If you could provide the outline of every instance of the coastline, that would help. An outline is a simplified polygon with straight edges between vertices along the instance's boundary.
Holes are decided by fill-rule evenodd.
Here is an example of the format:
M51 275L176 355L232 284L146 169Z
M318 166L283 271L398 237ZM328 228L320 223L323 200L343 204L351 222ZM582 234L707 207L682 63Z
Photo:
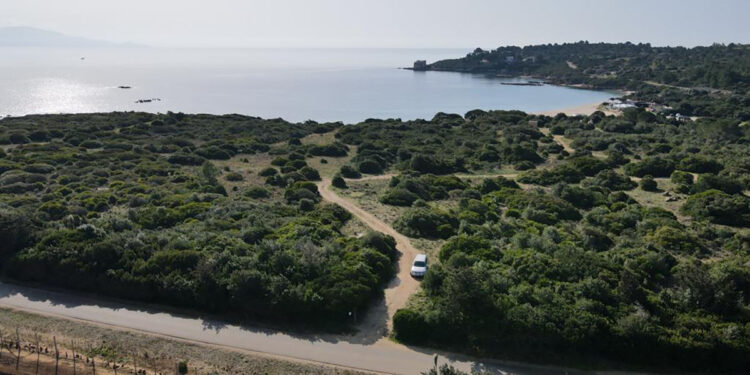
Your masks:
M568 116L589 115L597 111L601 111L608 115L617 115L617 112L607 109L602 106L602 102L594 102L592 103L584 104L577 106L558 109L544 111L540 111L528 112L531 114L539 115L554 116L559 113L563 113Z
M599 110L608 116L617 116L620 112L606 108L603 102L592 102L575 106L542 111L530 111L526 113L537 115L554 116L559 113L563 113L568 116L589 115ZM567 88L597 91L605 91L610 93L614 96L620 97L632 94L634 92L621 89L598 89L589 85L581 84L572 84L554 83L549 81L544 77L525 75L518 76L497 74L492 77L497 78L504 78L521 79L529 81L534 79L534 83L540 83L544 85L558 86ZM412 67L402 67L401 69L422 72L448 72L466 74L481 75L481 73L468 72L457 70L425 69L415 69ZM509 85L518 85L525 86L528 84L517 84L509 83ZM531 84L527 86L536 86L536 84Z

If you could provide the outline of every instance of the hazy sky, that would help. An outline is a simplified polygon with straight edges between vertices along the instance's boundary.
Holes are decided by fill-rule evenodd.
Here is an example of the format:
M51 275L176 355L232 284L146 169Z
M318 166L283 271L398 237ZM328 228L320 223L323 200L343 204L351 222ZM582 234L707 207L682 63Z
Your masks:
M122 42L127 41L160 46L281 47L429 47L490 48L509 44L520 45L581 40L650 42L656 45L704 45L716 42L750 42L750 0L522 0L186 0L0 0L0 26L32 26L79 36Z

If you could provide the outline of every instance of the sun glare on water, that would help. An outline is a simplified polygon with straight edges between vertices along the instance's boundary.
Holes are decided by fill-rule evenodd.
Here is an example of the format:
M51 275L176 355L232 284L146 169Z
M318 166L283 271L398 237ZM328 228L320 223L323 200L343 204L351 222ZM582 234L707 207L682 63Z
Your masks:
M96 111L98 98L107 90L107 88L90 85L62 78L40 78L29 81L28 91L28 102L22 107L30 109L30 113L79 113Z

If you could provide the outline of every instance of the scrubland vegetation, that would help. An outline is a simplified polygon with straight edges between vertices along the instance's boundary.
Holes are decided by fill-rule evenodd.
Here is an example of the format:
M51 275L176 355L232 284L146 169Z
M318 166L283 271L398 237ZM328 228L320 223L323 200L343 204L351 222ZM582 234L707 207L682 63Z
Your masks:
M5 151L0 160L0 212L3 271L12 278L139 300L195 308L212 312L229 312L237 317L320 325L346 323L350 312L363 308L392 276L396 254L392 244L375 234L359 239L344 236L339 232L351 215L338 206L322 204L314 181L321 176L304 161L310 155L342 156L349 152L344 145L302 145L299 138L312 134L330 132L340 124L297 124L237 116L187 116L180 114L155 115L138 113L121 113L103 115L37 116L0 120ZM274 155L271 165L256 166L248 160L261 153Z
M548 361L593 364L592 358L604 358L633 364L724 369L746 368L750 344L749 294L750 200L745 193L750 185L750 156L747 152L748 128L737 120L706 119L684 123L633 108L618 117L605 115L540 117L514 112L469 112L462 121L458 117L440 114L430 121L404 122L395 120L373 121L339 130L339 140L359 146L351 167L367 159L396 174L379 197L380 204L408 208L394 221L394 228L411 237L446 240L422 285L422 294L409 308L400 310L393 319L396 338L408 343L443 347L485 355L537 361L541 352ZM576 151L568 153L552 136L563 135ZM467 173L497 175L483 179L457 177ZM520 163L531 165L518 172Z
M750 367L750 143L747 47L735 45L689 49L654 48L647 45L598 45L580 44L475 52L464 59L435 63L432 69L552 77L553 82L635 90L630 97L667 106L660 113L633 107L614 117L597 111L589 116L536 116L517 111L471 111L463 115L440 113L430 120L370 119L356 125L297 123L236 116L131 113L37 116L0 119L0 237L3 273L11 278L270 321L302 323L322 327L347 323L349 311L362 310L392 276L398 252L391 237L372 232L358 238L343 234L351 215L340 207L322 202L314 181L330 177L340 194L385 173L368 202L395 216L388 222L407 237L439 246L419 293L393 317L394 337L403 342L510 359L599 366L602 360L648 368L748 371ZM692 121L673 117L674 112L698 117Z
M426 69L437 70L497 74L508 76L532 76L547 79L556 83L585 85L596 88L637 89L644 82L655 82L660 84L689 87L701 86L721 89L750 88L750 46L741 44L702 46L692 48L678 47L655 47L649 44L617 43L591 43L583 41L576 43L534 45L522 47L509 46L487 51L478 48L463 58L438 61L429 65Z
M382 204L411 207L395 222L396 229L409 236L447 239L422 285L424 295L415 306L399 311L393 320L397 339L407 342L463 349L482 354L531 359L528 353L544 353L555 362L603 357L633 363L712 368L746 367L749 347L748 303L750 273L748 267L750 199L742 192L748 189L748 131L739 124L709 119L682 124L635 109L618 118L597 113L591 116L543 118L505 112L471 113L463 123L451 124L439 120L402 127L397 121L342 129L342 139L357 133L356 143L372 142L384 164L399 172L379 198ZM522 172L514 179L498 176L474 184L446 173L459 170L481 173L504 170L525 161L535 168ZM434 164L450 167L424 170L413 162L431 148L442 150ZM645 194L663 202L674 196L677 209L641 204L637 199ZM551 134L560 134L571 140L576 153L569 154L552 141ZM639 132L613 131L612 123L627 123ZM431 203L442 199L457 199L457 209ZM455 134L473 134L472 140L459 141ZM539 131L543 125L551 135Z

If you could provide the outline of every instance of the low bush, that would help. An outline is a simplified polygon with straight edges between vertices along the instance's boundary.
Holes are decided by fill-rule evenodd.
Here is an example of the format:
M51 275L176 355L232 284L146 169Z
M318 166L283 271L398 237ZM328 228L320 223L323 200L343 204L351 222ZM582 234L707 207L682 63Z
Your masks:
M244 179L244 177L239 173L235 172L231 172L225 175L226 180L229 181L236 182L245 180Z
M259 177L260 176L265 177L273 176L278 174L278 170L272 167L267 167L258 172Z

